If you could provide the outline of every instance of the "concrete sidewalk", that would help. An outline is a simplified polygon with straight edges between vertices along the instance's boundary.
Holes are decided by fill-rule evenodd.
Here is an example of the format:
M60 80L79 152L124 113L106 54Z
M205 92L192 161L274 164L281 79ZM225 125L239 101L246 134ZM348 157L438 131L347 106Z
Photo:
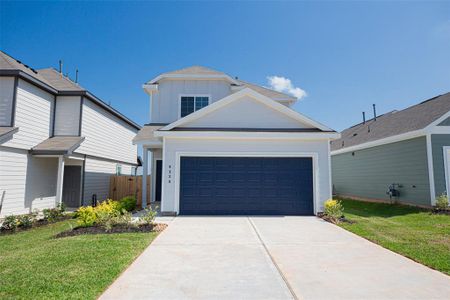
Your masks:
M169 226L113 284L100 299L450 299L450 277L414 262L315 217L178 217L170 222Z

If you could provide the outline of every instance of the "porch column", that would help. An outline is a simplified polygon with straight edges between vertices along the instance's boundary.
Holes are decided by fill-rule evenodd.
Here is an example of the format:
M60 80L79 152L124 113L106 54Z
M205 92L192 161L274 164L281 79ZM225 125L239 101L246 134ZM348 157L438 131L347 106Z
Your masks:
M63 182L64 176L64 156L59 156L58 159L58 172L57 177L56 196L56 204L58 205L62 203Z
M148 166L148 148L147 148L143 146L143 162L142 185L142 208L146 208L147 206L148 201L147 196L147 186Z

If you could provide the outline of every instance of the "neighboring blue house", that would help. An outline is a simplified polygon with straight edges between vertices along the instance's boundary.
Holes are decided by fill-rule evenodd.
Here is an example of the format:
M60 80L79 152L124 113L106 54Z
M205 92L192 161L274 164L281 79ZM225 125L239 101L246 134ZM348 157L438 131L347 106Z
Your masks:
M393 111L356 125L344 130L340 139L331 142L332 168L332 176L334 193L343 196L371 200L390 201L390 196L386 193L390 185L395 184L394 188L399 192L399 196L392 199L399 202L422 206L429 206L434 205L436 196L449 192L450 184L450 93L446 93L400 111Z

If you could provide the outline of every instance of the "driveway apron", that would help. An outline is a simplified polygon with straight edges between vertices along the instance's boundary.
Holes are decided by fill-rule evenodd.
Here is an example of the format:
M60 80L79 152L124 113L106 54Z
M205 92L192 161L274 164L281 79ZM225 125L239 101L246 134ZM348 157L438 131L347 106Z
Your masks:
M450 277L407 259L316 217L176 217L169 226L105 292L100 299L450 299Z

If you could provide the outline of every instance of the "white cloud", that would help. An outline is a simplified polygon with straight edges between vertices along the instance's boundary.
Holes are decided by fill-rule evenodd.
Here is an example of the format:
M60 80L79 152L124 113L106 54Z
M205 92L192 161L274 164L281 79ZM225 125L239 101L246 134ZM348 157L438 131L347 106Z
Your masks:
M270 88L280 92L286 93L295 97L298 99L302 99L303 97L307 96L307 93L302 89L293 85L290 79L284 77L278 76L269 76L267 77Z

